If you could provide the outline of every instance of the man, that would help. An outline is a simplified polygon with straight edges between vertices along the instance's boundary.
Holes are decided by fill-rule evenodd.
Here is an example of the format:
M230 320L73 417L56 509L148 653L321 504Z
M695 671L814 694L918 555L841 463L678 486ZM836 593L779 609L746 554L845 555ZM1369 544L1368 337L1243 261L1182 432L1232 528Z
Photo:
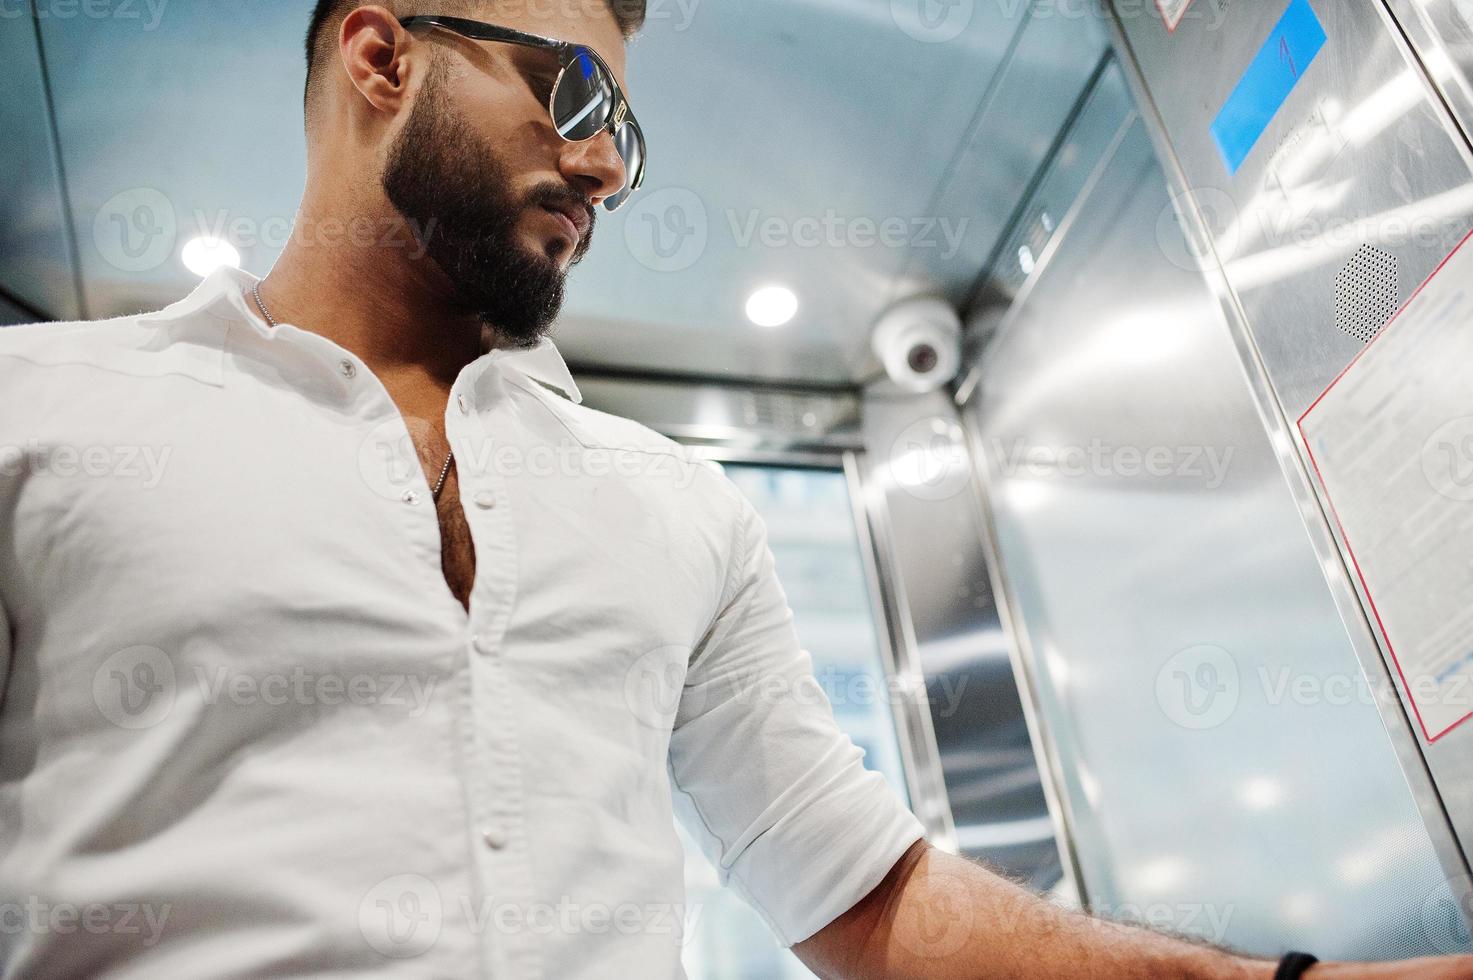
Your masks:
M166 311L99 324L32 325L0 331L0 445L26 447L0 470L0 660L6 683L0 715L0 963L13 977L281 977L285 976L643 978L679 977L683 861L669 816L676 802L720 872L822 977L934 980L981 977L1258 978L1301 975L1308 961L1270 964L1061 912L971 863L935 850L816 697L758 517L728 482L649 430L587 409L545 333L560 307L565 274L589 247L597 207L618 204L637 185L645 146L625 99L624 43L644 14L623 0L366 5L324 0L312 20L306 105L310 176L292 242L264 282L226 269ZM1384 966L1309 966L1311 978L1473 977L1467 959Z

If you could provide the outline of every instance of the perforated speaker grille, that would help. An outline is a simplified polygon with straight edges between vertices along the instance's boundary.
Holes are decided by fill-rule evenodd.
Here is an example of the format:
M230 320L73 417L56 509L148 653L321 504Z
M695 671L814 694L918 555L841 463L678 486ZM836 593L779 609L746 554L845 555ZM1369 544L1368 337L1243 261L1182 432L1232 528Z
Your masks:
M746 393L743 406L744 423L749 426L771 431L794 433L818 429L825 430L837 424L837 413L833 400L784 392L752 391Z
M1369 245L1362 245L1354 254L1348 264L1337 274L1335 282L1337 328L1365 344L1369 342L1394 316L1398 306L1399 286L1398 262L1395 256Z

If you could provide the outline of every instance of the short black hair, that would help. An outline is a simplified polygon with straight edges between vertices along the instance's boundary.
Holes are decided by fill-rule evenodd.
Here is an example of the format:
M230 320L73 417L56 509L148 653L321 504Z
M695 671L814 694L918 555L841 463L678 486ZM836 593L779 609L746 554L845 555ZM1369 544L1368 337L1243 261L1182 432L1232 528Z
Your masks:
M371 0L318 0L314 8L305 43L307 70L304 98L304 107L310 100L310 94L318 72L320 59L326 54L323 50L329 25L338 24L351 10ZM632 37L644 26L647 0L602 0L612 13L626 39ZM434 12L447 15L473 15L476 8L485 4L488 0L442 0L434 5Z

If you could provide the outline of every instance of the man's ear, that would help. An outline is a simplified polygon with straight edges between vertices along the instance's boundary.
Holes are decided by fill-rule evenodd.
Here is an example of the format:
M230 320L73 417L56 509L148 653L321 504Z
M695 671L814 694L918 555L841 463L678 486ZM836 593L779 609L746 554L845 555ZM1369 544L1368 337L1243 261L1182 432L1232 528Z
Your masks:
M407 97L410 79L429 53L412 50L415 46L412 36L403 28L393 13L381 5L355 7L345 18L340 28L338 50L348 78L361 96L376 109L390 113L398 112Z

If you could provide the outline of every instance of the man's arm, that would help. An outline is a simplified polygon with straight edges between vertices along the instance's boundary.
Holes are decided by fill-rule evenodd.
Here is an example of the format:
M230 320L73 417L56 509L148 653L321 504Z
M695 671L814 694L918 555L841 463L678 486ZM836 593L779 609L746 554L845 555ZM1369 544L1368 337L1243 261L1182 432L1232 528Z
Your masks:
M791 948L822 980L1037 980L1164 980L1273 980L1276 963L1249 959L1138 928L1113 923L1061 909L973 863L918 840L868 896L819 932ZM1428 980L1473 980L1473 956L1374 965L1321 964L1305 974L1309 980L1388 980L1413 977Z

